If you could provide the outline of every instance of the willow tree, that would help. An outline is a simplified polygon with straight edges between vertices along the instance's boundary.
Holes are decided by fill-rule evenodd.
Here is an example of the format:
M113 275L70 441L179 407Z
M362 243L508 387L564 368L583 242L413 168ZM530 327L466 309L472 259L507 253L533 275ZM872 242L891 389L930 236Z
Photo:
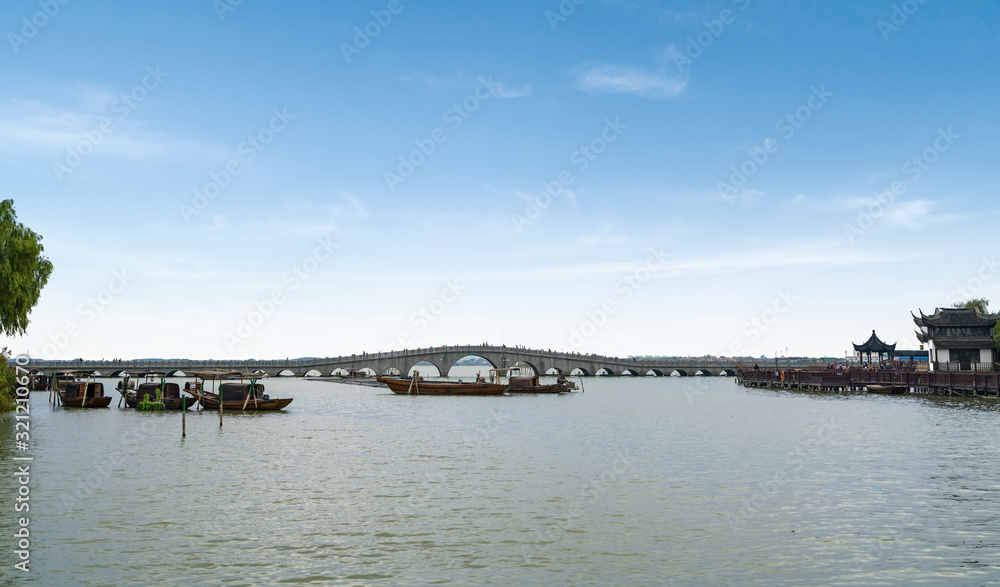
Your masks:
M47 282L52 270L52 264L43 254L42 237L17 221L12 199L0 201L0 332L8 336L21 335L25 333L28 323L28 315L38 302L41 291Z
M974 298L963 302L957 302L953 304L953 307L958 308L974 309L983 314L989 314L988 310L989 300L985 298Z
M12 200L3 200L0 204L0 332L7 336L24 335L28 324L28 315L37 303L42 289L46 284L52 270L52 263L43 256L42 237L18 222ZM5 347L0 354L1 361L0 366L0 410L12 410L16 384L14 370L8 363L8 352Z

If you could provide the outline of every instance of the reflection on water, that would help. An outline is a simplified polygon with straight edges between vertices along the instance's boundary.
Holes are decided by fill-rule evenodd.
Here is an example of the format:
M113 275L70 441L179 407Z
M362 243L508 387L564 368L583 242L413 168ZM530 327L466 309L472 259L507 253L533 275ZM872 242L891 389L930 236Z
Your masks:
M600 378L585 381L586 393L553 396L461 397L398 396L379 389L313 381L270 379L268 393L296 398L285 413L227 414L220 430L217 413L188 413L186 439L182 441L179 413L144 414L133 411L51 409L43 392L33 393L32 572L18 581L42 585L271 584L284 580L325 585L524 584L580 585L825 584L984 584L1000 575L1000 466L997 462L997 400L795 394L742 389L726 378ZM8 507L1 528L10 536L15 521ZM4 475L0 491L13 496L12 475ZM7 419L4 433L12 439L14 425Z

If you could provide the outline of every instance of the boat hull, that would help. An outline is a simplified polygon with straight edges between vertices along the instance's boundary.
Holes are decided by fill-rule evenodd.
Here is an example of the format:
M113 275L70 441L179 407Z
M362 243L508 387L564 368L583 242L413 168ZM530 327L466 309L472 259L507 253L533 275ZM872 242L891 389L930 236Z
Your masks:
M184 400L183 409L189 409L197 403L197 400L193 398L162 398L161 400L164 405L164 409L169 410L182 410L182 399ZM125 402L128 408L136 408L141 401L137 399L134 393L129 393L125 395ZM151 396L149 401L155 401L155 396Z
M107 408L113 399L109 396L84 398L82 397L65 397L65 393L60 392L59 395L61 404L65 407L94 408Z
M578 388L573 384L552 384L550 385L539 385L521 388L513 386L508 389L508 393L548 393L553 394L570 392Z
M872 393L886 395L903 395L907 393L909 389L905 386L891 385L867 385L868 393Z
M223 412L230 411L275 411L284 409L292 402L293 398L280 398L260 399L255 402L252 398L248 401L240 400L225 400L222 405ZM219 400L217 394L204 393L196 400L201 403L202 407L207 410L219 410Z
M379 377L378 381L387 385L394 393L404 395L503 395L509 386L505 384L444 382L414 381L409 379L398 379L387 377Z

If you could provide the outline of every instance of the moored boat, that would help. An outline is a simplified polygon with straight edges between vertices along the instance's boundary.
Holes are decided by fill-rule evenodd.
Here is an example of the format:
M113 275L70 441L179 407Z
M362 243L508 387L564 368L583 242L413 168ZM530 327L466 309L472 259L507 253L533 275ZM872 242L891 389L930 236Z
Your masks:
M68 383L77 381L76 374L89 375L87 372L69 371L57 371L49 381L49 389L52 391L61 391L66 389Z
M552 384L541 384L538 375L530 376L512 376L508 379L509 383L508 393L563 393L572 391L578 389L575 383L566 379L564 375L559 375L556 383Z
M882 385L870 384L866 386L869 393L892 395L904 395L909 391L907 386L899 385Z
M163 403L162 408L154 405L154 409L177 410L189 408L195 404L195 400L190 400L180 394L180 387L177 383L167 382L165 373L157 372L147 372L137 374L137 380L132 380L128 374L118 383L117 388L127 407L136 408L153 403ZM135 384L139 377L145 378L145 382Z
M42 391L48 389L49 381L48 377L44 374L38 371L32 371L30 375L30 389L34 391Z
M505 383L489 383L478 377L476 382L428 381L421 379L418 372L414 372L411 378L399 378L384 376L378 376L377 381L386 384L395 394L414 395L503 395L509 386Z
M219 410L221 405L222 411L271 411L282 410L292 402L293 398L271 398L265 391L264 385L257 383L257 376L244 374L233 371L202 371L195 374L195 381L185 385L184 392L194 396L204 409ZM205 386L207 381L212 381L214 391L206 391ZM239 381L224 381L227 379L239 379Z
M103 383L97 381L92 375L89 379L67 382L65 389L56 392L62 405L66 407L95 408L104 408L109 406L112 398L105 395Z

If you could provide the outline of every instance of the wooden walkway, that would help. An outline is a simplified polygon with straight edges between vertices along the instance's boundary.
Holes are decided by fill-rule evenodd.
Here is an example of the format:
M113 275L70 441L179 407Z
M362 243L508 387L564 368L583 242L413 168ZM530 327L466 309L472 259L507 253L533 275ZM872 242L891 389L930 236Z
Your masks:
M837 370L821 369L787 370L743 370L737 373L737 382L747 387L794 390L849 393L866 391L868 385L906 386L911 393L970 396L1000 396L1000 373L964 372L924 372L889 370Z

